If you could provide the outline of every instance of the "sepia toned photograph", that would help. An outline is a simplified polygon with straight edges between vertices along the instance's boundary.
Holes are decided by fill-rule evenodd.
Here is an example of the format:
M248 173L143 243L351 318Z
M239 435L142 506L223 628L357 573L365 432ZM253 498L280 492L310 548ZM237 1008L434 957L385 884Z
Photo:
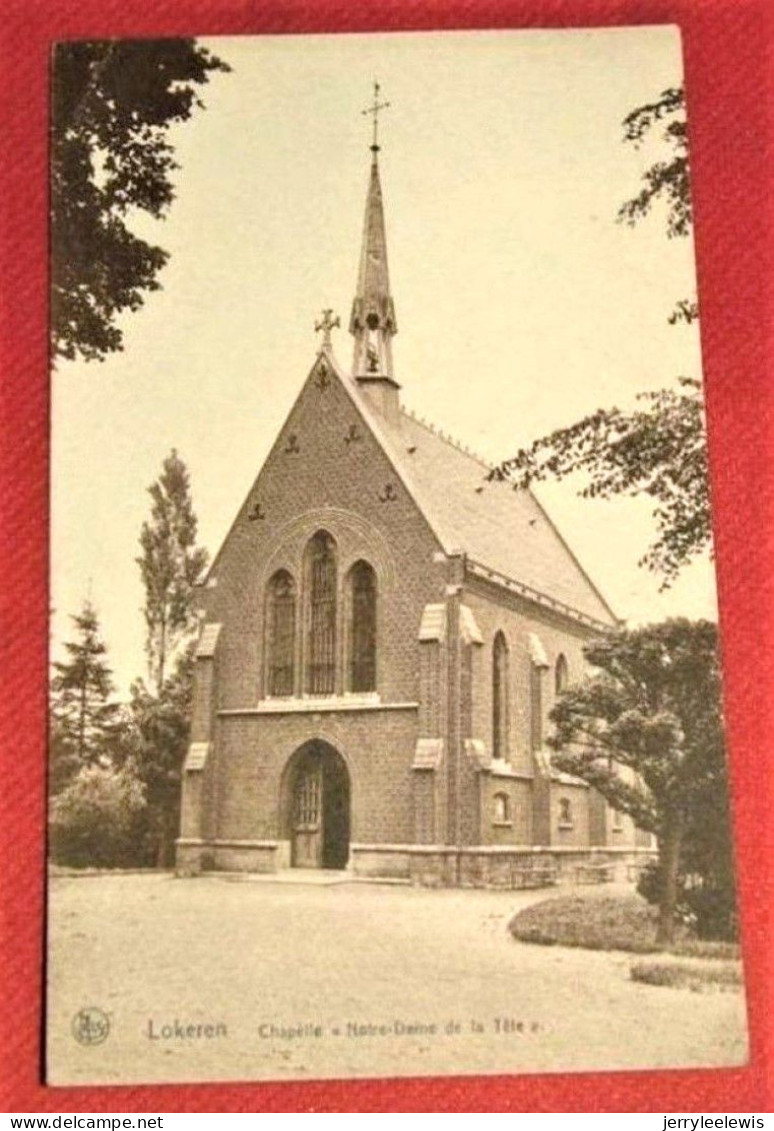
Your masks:
M747 1063L748 1049L725 742L689 168L689 114L677 27L72 41L56 44L51 65L51 658L49 698L46 1080L52 1085L299 1080L728 1067Z

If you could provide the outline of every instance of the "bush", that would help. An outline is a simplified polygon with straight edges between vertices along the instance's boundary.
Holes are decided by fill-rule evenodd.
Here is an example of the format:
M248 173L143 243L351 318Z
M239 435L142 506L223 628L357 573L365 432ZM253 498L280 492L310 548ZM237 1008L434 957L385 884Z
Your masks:
M725 872L702 875L696 874L689 876L682 874L678 877L678 917L684 924L689 925L700 939L729 941L736 938L736 914L733 875ZM661 893L661 869L658 861L649 861L640 874L637 885L637 892L652 905L658 906Z
M142 862L141 828L145 810L145 797L142 785L127 771L118 772L100 767L91 767L80 771L67 787L51 802L49 829L50 854L55 863L75 867L129 867Z

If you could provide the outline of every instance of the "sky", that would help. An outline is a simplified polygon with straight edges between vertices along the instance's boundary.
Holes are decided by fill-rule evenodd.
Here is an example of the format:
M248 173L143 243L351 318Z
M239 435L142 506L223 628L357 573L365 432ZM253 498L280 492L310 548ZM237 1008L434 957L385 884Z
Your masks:
M353 343L346 330L355 284L369 166L370 122L360 111L370 103L374 78L391 106L380 119L380 166L385 205L391 283L399 331L392 348L403 404L496 463L536 438L603 406L631 407L639 393L701 374L698 330L666 321L676 302L696 293L692 240L667 240L660 210L634 229L615 222L619 205L637 193L643 169L664 153L656 138L637 150L623 142L622 120L629 111L682 80L678 29L668 26L571 31L465 32L224 38L202 41L233 67L230 74L216 74L202 93L206 107L171 132L177 155L176 196L166 220L133 217L133 229L171 253L157 292L121 321L126 348L103 363L62 362L52 379L52 649L57 655L87 594L97 609L119 693L146 670L137 538L151 502L147 493L170 449L176 447L189 469L201 541L214 557L313 363L318 346L313 325L325 306L340 314L343 329L334 333L334 353L349 368ZM586 501L571 480L536 491L564 536L616 612L636 624L676 615L716 617L714 571L707 557L686 568L669 591L659 592L660 579L636 564L656 535L647 500Z

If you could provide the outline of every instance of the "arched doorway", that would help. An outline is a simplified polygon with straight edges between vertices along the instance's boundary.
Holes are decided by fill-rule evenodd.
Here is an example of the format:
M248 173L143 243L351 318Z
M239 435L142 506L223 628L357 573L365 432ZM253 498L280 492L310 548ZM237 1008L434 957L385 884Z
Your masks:
M302 868L345 869L349 857L350 827L350 782L346 765L340 754L331 746L319 739L306 744L297 751L292 761L288 795L292 866Z

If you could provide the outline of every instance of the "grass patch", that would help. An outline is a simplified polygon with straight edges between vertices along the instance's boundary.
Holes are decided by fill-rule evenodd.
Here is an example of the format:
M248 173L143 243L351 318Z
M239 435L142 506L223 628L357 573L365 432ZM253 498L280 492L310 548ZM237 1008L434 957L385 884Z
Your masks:
M701 992L709 989L732 990L740 988L743 984L741 964L734 962L709 962L703 961L687 962L664 960L666 961L641 961L633 964L630 971L631 980L655 986L664 986L674 988L687 988L696 992Z
M520 941L544 945L556 945L601 950L617 950L645 954L662 951L662 947L656 944L657 910L637 894L609 896L595 895L556 896L530 906L516 914L509 924L510 933ZM685 927L678 926L674 943L668 950L675 955L686 958L733 961L740 958L738 944L694 939ZM652 980L651 984L672 984ZM682 964L686 970L693 968L688 964ZM696 970L705 968L696 964Z
M595 895L556 896L527 907L515 916L508 925L512 935L520 941L545 945L556 945L605 950L618 950L645 954L664 950L656 942L657 910L638 895ZM739 946L733 943L700 940L691 936L686 928L678 925L675 940L669 950L676 955L689 958L735 960L740 957Z
M686 957L728 960L738 960L741 954L739 945L731 942L704 940L690 937L686 937L670 948L672 953Z
M655 944L656 926L656 911L638 895L616 896L558 896L527 907L511 920L509 928L514 937L524 942L608 950L614 949L646 954L659 949Z

